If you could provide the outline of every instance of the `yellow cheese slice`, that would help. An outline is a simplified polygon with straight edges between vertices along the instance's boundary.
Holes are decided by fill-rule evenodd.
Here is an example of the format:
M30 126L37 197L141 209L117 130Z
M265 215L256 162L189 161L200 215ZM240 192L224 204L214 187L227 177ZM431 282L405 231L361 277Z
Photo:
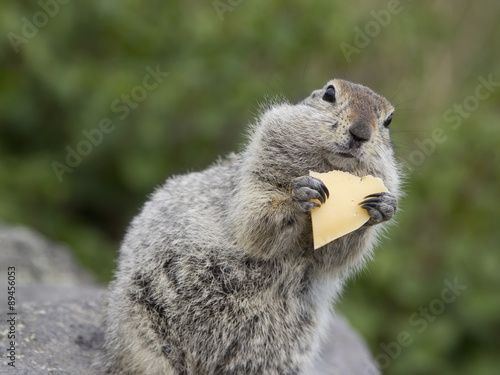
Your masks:
M310 171L310 176L320 179L325 184L329 191L331 197L320 207L316 208L311 211L314 244L314 248L317 249L340 237L345 235L359 228L370 219L366 210L359 205L367 195L388 191L380 178L376 178L370 175L361 178L342 171L333 171L325 173L319 173Z

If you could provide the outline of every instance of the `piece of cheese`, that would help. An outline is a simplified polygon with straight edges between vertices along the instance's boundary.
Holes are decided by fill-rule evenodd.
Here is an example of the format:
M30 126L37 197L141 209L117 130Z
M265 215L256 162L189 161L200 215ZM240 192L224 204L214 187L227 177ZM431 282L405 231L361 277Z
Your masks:
M342 171L333 171L325 173L319 173L311 171L310 176L320 179L325 184L329 191L330 196L321 207L316 208L311 211L314 244L314 248L317 249L340 237L345 235L359 228L368 221L370 217L365 209L358 204L363 201L367 195L388 191L380 178L376 178L370 175L361 178Z

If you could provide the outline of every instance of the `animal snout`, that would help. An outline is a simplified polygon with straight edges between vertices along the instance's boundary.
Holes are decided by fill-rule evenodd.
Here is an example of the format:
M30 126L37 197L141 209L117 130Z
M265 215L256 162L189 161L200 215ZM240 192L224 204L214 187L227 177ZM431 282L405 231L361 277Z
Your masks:
M372 130L370 123L365 121L359 120L355 120L349 128L349 131L353 139L356 143L360 143L368 141L371 138Z

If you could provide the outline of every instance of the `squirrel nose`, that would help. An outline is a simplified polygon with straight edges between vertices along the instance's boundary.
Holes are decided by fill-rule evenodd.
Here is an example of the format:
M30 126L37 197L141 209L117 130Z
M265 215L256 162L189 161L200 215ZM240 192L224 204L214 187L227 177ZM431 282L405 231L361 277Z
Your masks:
M369 140L371 136L372 132L371 125L367 122L360 120L355 120L349 128L349 131L355 141L364 142Z

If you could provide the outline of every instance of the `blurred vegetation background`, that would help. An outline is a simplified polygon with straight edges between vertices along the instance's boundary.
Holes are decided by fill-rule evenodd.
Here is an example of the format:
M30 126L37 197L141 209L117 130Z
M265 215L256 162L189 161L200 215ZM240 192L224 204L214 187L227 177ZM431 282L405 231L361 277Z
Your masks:
M495 0L412 2L362 0L355 3L335 1L193 1L171 2L127 0L90 1L44 0L37 2L1 2L0 11L1 48L0 53L0 221L30 226L56 240L70 244L81 264L95 272L103 283L110 280L120 242L128 224L155 187L171 175L204 168L222 154L241 149L247 124L253 120L260 101L280 94L296 102L334 76L365 84L390 99L397 108L391 128L398 155L408 173L398 221L377 249L375 260L349 284L339 308L365 337L386 374L496 374L500 366L500 260L499 159L500 71L498 60L500 33L500 3ZM95 130L108 118L111 122L100 137Z

